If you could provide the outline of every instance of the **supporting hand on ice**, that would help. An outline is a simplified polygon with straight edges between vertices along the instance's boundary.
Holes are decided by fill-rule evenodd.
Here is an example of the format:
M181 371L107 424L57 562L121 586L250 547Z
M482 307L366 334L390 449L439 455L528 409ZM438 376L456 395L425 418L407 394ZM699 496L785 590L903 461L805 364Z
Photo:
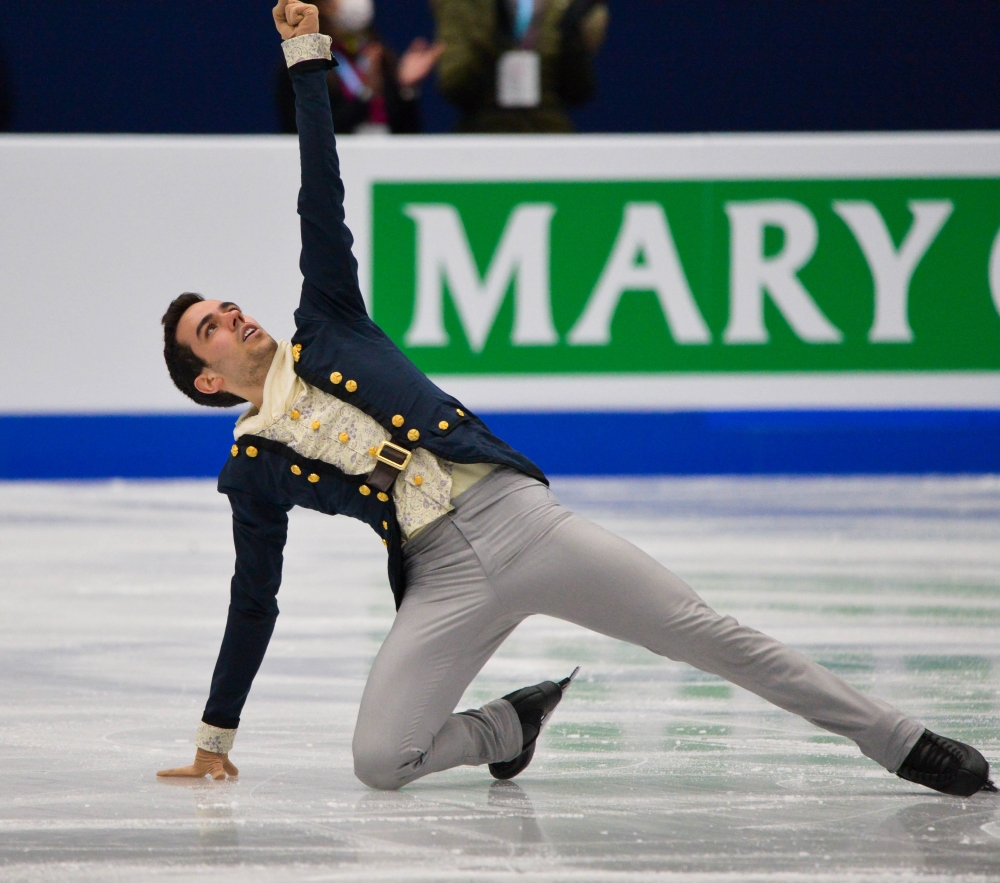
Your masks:
M220 754L209 752L199 748L197 749L194 763L189 766L158 771L157 776L162 777L202 778L206 775L210 775L214 780L224 780L228 774L231 778L238 776L238 769L228 758L228 754Z
M279 0L273 11L275 24L283 40L287 40L291 38L319 32L319 9L314 5L296 0Z

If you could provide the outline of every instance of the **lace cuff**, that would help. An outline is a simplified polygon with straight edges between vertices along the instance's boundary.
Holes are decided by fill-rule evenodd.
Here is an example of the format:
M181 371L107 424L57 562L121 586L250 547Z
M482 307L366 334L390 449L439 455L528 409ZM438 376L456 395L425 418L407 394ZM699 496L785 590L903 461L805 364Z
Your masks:
M201 722L197 732L195 742L196 747L209 752L221 754L227 754L233 747L237 730L218 728Z
M304 61L313 60L321 60L328 61L332 58L331 50L332 38L319 32L314 34L306 34L283 41L282 46L287 65L290 69L294 65Z

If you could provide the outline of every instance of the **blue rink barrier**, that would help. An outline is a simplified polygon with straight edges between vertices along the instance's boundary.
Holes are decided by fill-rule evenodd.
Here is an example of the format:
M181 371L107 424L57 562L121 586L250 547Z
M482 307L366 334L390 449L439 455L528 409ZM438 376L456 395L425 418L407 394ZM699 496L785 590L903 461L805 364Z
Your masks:
M495 433L536 461L545 472L555 475L861 474L1000 473L1000 411L940 410L764 411L638 413L502 413L481 415ZM0 415L0 479L78 479L210 477L218 474L232 444L233 413L197 415Z

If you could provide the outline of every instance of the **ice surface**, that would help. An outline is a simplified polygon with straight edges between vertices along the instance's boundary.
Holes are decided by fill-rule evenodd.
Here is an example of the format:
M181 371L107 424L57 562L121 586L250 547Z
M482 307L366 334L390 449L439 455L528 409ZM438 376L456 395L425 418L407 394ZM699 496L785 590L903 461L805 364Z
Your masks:
M393 794L372 793L352 777L351 732L368 667L393 617L381 543L366 527L305 512L293 512L278 629L245 711L233 758L243 771L238 780L219 784L156 780L157 768L187 763L224 624L232 556L227 504L210 482L0 485L0 710L0 881L60 881L565 880L827 881L994 880L1000 877L1000 799L986 795L956 801L903 782L864 759L855 748L715 678L564 623L536 617L517 631L463 697L467 707L544 677L563 677L578 663L582 673L546 732L531 768L514 782L493 784L485 768L464 768L429 777ZM558 481L555 488L566 503L632 540L689 580L714 605L801 648L858 686L893 702L937 730L975 743L999 762L997 673L1000 669L1000 480L966 479Z

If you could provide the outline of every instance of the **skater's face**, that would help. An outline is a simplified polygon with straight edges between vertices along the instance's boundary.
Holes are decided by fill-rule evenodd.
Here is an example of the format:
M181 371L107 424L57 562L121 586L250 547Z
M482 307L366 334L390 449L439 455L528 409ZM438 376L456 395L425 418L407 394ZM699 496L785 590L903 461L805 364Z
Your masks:
M195 387L202 393L213 394L223 390L247 398L247 389L262 386L277 346L275 342L253 318L243 313L235 303L207 300L193 305L186 310L178 323L176 336L179 343L190 348L207 366L195 380Z

